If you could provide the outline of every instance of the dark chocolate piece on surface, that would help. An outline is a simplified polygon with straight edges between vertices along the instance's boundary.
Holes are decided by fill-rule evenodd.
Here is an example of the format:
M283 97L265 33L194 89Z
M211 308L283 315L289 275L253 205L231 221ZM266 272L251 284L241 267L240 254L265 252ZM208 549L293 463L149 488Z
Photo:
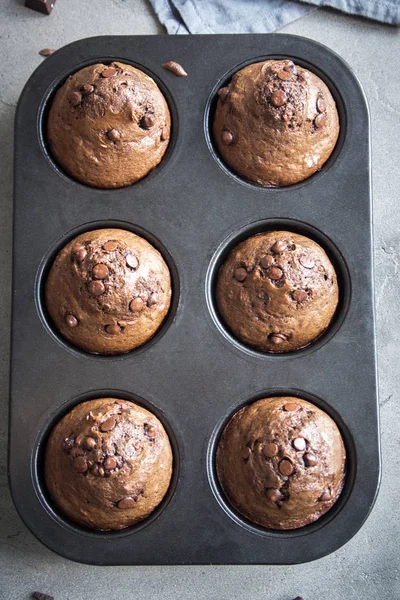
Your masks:
M26 7L46 15L50 15L54 7L56 0L25 0L25 5Z
M37 600L54 600L54 597L44 593L38 592L37 591L32 593L32 598L34 598Z

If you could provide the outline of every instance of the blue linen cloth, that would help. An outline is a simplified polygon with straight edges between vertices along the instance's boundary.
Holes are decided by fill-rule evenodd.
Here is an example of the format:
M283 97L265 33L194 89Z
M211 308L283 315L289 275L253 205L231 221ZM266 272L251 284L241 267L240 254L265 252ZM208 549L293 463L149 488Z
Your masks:
M272 32L322 6L331 7L348 13L367 17L394 25L400 25L400 0L306 0L246 0L150 0L154 10L169 34L257 33Z

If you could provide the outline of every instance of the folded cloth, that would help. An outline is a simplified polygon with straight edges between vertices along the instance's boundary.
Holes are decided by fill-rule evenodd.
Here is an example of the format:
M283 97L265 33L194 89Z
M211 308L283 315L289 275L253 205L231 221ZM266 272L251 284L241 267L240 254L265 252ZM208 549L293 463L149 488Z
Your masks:
M293 1L289 0L150 0L153 7L160 21L166 28L169 34L252 33L272 32L316 9L317 6L328 6L349 13L364 16L395 25L400 25L400 0L306 0Z

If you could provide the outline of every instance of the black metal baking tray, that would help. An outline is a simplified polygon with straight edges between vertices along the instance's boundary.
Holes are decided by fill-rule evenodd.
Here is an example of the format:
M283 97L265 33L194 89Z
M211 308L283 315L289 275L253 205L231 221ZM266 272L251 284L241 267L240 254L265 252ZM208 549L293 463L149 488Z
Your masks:
M22 93L16 116L13 298L9 458L9 480L16 508L29 528L44 544L65 557L87 563L112 565L155 564L288 564L313 560L334 551L350 539L363 524L374 503L380 481L380 456L373 295L372 233L369 114L363 91L348 65L328 48L304 38L286 35L97 37L73 43L49 58L35 71ZM230 415L242 405L262 396L290 393L311 400L334 417L342 431L348 452L348 472L344 492L334 508L314 524L294 531L268 531L245 520L226 502L215 477L214 453L219 434ZM168 428L174 451L174 477L166 499L147 520L121 532L89 532L73 524L58 513L47 496L42 477L43 448L52 425L77 402L106 395L136 400L157 414ZM43 305L42 292L47 269L58 250L77 233L103 226L128 228L145 236L163 252L173 274L173 304L168 319L157 336L144 347L125 355L113 357L91 356L67 344L52 327ZM323 77L334 95L340 113L341 133L335 152L321 171L302 183L286 188L264 189L243 181L223 165L214 150L209 125L215 105L217 90L242 66L271 57L288 57ZM57 167L47 152L45 133L46 112L55 90L69 74L92 62L129 62L153 76L168 100L173 124L171 144L162 164L138 184L116 190L99 190L74 182ZM231 247L254 232L280 228L296 231L316 239L325 248L337 270L341 292L338 311L330 330L310 347L288 355L264 355L241 345L226 331L215 307L213 288L216 271ZM161 67L168 59L180 62L189 74L181 79Z

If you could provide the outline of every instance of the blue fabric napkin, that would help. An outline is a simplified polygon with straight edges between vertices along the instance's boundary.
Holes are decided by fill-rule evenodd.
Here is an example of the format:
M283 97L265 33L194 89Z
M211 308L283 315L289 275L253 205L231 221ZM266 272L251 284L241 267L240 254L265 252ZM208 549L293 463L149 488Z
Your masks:
M400 25L400 0L306 0L293 1L289 0L150 0L153 7L160 21L166 28L169 34L253 33L271 32L315 10L317 6L328 6L349 13L363 16L396 25Z

